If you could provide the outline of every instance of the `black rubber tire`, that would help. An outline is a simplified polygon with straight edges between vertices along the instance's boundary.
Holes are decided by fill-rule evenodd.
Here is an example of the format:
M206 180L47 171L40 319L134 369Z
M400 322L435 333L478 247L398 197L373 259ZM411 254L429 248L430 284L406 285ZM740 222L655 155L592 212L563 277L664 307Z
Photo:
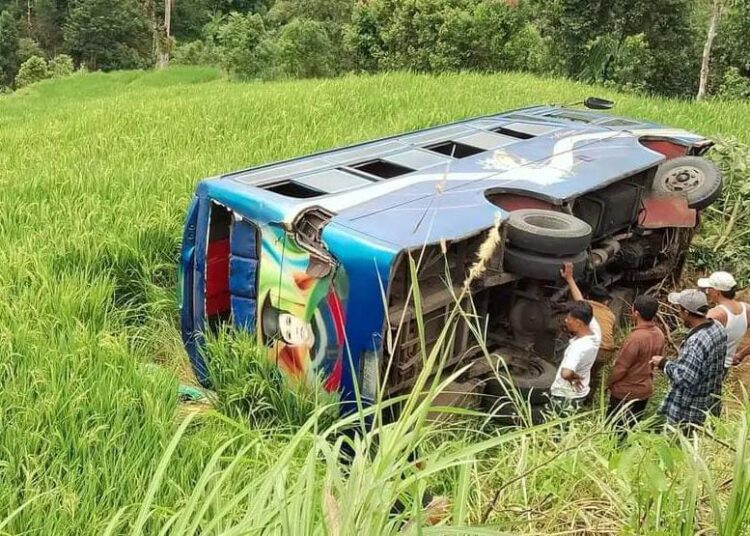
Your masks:
M507 237L510 243L515 247L534 252L551 255L574 255L586 250L591 243L592 229L588 223L572 215L556 211L541 209L522 209L511 212L507 221Z
M546 360L530 355L526 361L514 360L508 367L509 377L510 382L523 400L533 405L546 404L549 399L549 389L556 376L557 368ZM500 399L507 399L510 386L501 384L502 379L494 377L488 380L485 389L485 394Z
M653 191L664 194L684 194L687 198L689 207L698 210L704 209L720 197L722 190L722 176L718 167L712 162L701 157L693 156L684 156L671 159L660 165L656 172L652 185Z
M544 423L548 412L547 404L533 404L524 409L524 414L529 416L531 421L529 424L528 418L521 415L516 407L506 401L497 400L494 404L489 404L485 406L485 411L493 416L491 422L499 426L521 427L530 425L538 425Z
M504 271L532 279L551 281L556 281L560 279L560 271L564 262L571 262L573 266L574 277L578 277L584 273L588 259L587 251L581 252L574 256L556 257L529 252L506 246L504 253Z

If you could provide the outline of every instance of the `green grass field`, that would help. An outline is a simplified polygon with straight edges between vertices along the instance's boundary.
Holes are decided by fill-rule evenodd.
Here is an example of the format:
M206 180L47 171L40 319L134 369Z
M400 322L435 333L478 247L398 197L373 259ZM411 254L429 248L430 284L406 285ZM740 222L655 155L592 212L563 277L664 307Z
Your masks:
M627 96L570 82L515 74L427 76L400 74L277 83L231 84L212 69L189 68L147 73L88 74L39 84L0 100L0 534L159 534L359 534L396 533L400 526L387 518L389 501L399 494L417 495L427 483L451 498L451 523L493 526L492 532L693 534L698 529L684 519L695 508L700 528L718 526L721 534L742 534L747 513L746 418L741 410L716 425L714 435L680 451L660 436L641 434L628 449L618 449L595 417L575 426L560 443L553 443L547 430L502 435L477 423L437 433L422 425L424 406L415 406L413 426L399 425L380 438L382 447L374 460L361 459L348 480L339 473L332 434L301 427L250 428L238 413L204 412L188 423L180 440L167 449L181 421L175 388L186 367L177 325L176 265L183 215L197 180L214 174L380 136L535 103L575 102L590 94L615 98L618 113L688 128L709 136L732 136L750 144L750 104L708 102L700 104ZM405 454L414 442L429 445L425 471L411 474ZM733 477L741 490L730 494L724 482ZM455 533L481 533L478 528Z

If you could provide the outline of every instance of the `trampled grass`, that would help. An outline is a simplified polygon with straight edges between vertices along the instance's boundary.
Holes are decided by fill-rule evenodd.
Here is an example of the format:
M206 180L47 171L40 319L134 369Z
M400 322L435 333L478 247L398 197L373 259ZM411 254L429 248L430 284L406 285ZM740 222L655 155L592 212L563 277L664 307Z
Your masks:
M616 98L618 113L750 142L750 104L716 102L692 103L634 97L564 81L520 75L452 75L439 77L396 74L317 81L233 84L211 69L190 68L151 73L92 74L39 84L0 101L0 532L39 534L83 534L156 532L171 520L173 533L285 533L289 534L395 532L400 526L385 514L393 496L418 496L427 482L450 497L453 523L486 523L504 532L692 532L682 514L695 506L701 528L718 524L728 498L723 480L747 481L742 455L747 433L741 411L715 426L716 441L706 438L691 448L675 449L664 437L641 434L629 449L618 449L594 418L578 425L558 444L543 430L502 436L479 425L453 427L450 441L421 425L427 407L415 404L412 433L403 423L384 432L375 458L362 457L346 480L335 462L340 447L333 433L312 430L317 423L278 431L248 427L241 418L202 412L191 421L168 459L163 456L179 424L175 391L184 360L176 322L176 261L183 214L196 182L205 176L361 140L534 103L577 101L590 94ZM420 476L411 472L407 452L415 443L425 443L425 470ZM733 523L747 515L743 493L736 494ZM143 367L150 362L163 365L162 373ZM408 504L406 518L420 511ZM370 446L365 442L354 449L364 453ZM731 452L739 437L741 454Z

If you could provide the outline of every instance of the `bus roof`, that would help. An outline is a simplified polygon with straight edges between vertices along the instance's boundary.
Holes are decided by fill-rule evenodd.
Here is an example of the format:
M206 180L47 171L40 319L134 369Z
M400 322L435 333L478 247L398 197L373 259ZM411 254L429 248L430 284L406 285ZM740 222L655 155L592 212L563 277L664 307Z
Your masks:
M685 131L596 112L550 106L538 106L510 112L475 118L226 174L211 182L214 190L231 190L234 198L250 196L254 206L272 207L269 213L289 223L303 210L316 205L336 214L331 221L399 247L414 246L443 239L450 240L473 234L492 225L497 217L504 217L503 211L487 200L488 193L506 192L526 195L559 204L659 164L665 157L640 144L640 137L663 138L689 146L705 139Z

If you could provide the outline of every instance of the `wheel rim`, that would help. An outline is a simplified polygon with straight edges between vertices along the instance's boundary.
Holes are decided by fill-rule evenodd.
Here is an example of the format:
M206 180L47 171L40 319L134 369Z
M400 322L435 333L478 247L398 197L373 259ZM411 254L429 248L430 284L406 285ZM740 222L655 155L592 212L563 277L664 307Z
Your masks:
M511 364L509 368L511 375L516 374L525 376L529 378L537 378L543 374L544 370L542 365L534 359L520 364Z
M550 215L543 215L533 214L535 215L530 215L525 218L526 223L533 226L547 230L564 230L569 227L566 221Z
M692 192L702 187L706 180L705 173L700 169L690 166L679 166L670 171L663 179L663 183L667 191L687 193Z

